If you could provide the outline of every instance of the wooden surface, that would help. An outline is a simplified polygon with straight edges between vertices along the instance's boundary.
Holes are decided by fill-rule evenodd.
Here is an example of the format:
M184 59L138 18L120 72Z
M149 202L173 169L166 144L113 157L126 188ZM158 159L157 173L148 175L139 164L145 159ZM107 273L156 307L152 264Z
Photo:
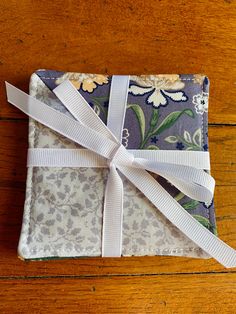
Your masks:
M103 259L99 258L37 262L23 262L17 258L16 251L20 231L23 208L26 175L27 123L26 117L7 103L5 98L4 79L27 91L30 74L38 68L97 73L122 74L161 73L204 73L209 76L211 83L210 96L209 131L212 168L212 172L217 182L215 197L218 228L220 237L236 249L236 44L236 4L234 0L171 1L162 0L111 1L107 0L99 1L32 1L0 0L0 7L0 50L0 245L0 313L183 313L236 313L236 269L227 270L213 260L201 260L182 258L160 257L148 257L113 259Z

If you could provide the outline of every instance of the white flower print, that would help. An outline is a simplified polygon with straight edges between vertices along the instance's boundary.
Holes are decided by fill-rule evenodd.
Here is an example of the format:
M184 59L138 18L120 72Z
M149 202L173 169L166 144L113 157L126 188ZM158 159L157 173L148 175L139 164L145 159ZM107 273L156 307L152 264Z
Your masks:
M192 101L194 105L195 103L195 109L197 114L201 114L201 116L204 112L208 112L208 98L209 94L204 92L203 92L200 94L194 95Z
M213 202L213 200L211 200L207 202L204 202L204 206L208 208L211 207L211 206Z
M134 95L143 95L149 93L149 95L147 98L147 103L151 104L157 108L160 106L166 106L168 103L168 98L175 102L186 101L188 99L184 92L179 90L184 88L185 84L181 80L179 75L144 75L140 76L132 76L129 78L138 84L136 85L130 85L129 92Z
M94 91L98 84L99 85L107 84L108 82L108 75L91 74L77 73L67 72L60 77L56 80L56 84L59 84L66 80L70 80L73 85L78 89L82 88L81 89L90 93Z
M176 142L176 149L183 150L202 150L202 135L201 128L199 128L195 130L195 131L192 136L187 130L184 130L183 136L176 135L178 136L172 135L165 138L165 141L171 144L175 144Z
M130 134L128 129L126 128L123 129L122 139L122 143L124 146L125 147L129 146L128 145L128 138Z

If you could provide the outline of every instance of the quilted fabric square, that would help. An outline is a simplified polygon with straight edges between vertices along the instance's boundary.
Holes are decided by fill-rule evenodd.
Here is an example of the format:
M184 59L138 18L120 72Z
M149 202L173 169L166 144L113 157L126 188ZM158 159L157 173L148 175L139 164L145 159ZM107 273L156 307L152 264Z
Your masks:
M40 259L60 257L70 257L101 256L104 191L108 173L107 169L96 168L46 167L28 167L26 196L22 229L18 250L20 256L25 259ZM205 75L152 75L130 76L129 90L123 132L122 144L129 149L208 151L208 141L207 137L209 80ZM161 255L170 255L196 257L209 257L201 249L174 226L152 205L138 189L123 176L124 186L124 207L122 256ZM69 115L69 113L52 91L57 86L64 81L69 79L91 106L100 118L106 123L111 83L111 76L104 75L77 73L68 73L45 70L39 70L32 75L30 83L30 94L53 108ZM208 204L190 199L161 177L153 174L155 178L191 215L212 232L216 234L214 210L214 203ZM29 125L29 148L80 148L80 146L45 126L30 118Z

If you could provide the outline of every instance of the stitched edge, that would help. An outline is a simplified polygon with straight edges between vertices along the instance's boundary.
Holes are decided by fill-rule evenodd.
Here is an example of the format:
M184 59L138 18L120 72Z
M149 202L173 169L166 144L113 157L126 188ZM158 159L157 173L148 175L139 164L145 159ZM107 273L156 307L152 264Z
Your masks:
M201 142L202 146L202 147L206 144L205 141L206 125L206 123L204 123L204 119L206 118L206 112L204 112L202 116L202 144ZM204 78L202 84L202 93L204 92L205 88L204 89L205 85L205 81L206 77L208 79L206 75L204 75ZM207 208L207 213L209 221L210 221L210 208ZM209 94L208 96L208 102L209 100ZM207 120L208 122L208 119Z
M101 252L96 250L90 249L92 250L83 250L79 252L73 249L69 251L63 248L62 248L58 250L54 250L54 252L58 252L58 255L57 253L53 255L52 255L48 249L46 251L44 248L40 248L36 250L32 248L28 250L27 258L26 256L25 259L31 260L29 259L47 258L51 258L55 257L62 258L67 257L71 258L76 257L93 257L91 256L101 257ZM169 256L173 255L174 256L183 256L184 258L184 255L179 255L177 254L182 254L194 252L198 252L202 253L203 252L201 248L200 247L194 248L193 247L181 248L177 247L177 248L153 249L136 249L138 250L130 249L125 249L121 256L159 256L164 255ZM201 258L209 258L209 256L203 253L202 255L201 253ZM44 253L48 251L49 251L49 255L40 255L40 256L37 254L46 254ZM155 255L149 255L147 254L152 254L150 253L155 253ZM35 253L35 256L32 256L33 253ZM87 255L89 254L96 254L94 255ZM65 255L60 255L63 254Z
M24 216L22 224L22 228L18 246L18 254L22 257L24 258L23 254L21 250L21 245L24 249L24 243L27 247L27 241L29 234L30 225L32 210L32 197L33 183L34 167L29 167L27 170L26 191L28 194L30 190L30 195L28 200L25 200L24 207ZM33 129L32 134L32 139L29 132L28 136L28 143L29 147L35 147L35 134L36 128L35 121L31 118L29 118L28 129L29 129L30 125ZM39 77L34 73L33 73L30 78L29 90L29 94L32 94L31 87L36 76ZM24 223L25 217L27 222L28 223Z
M59 78L57 77L48 77L40 76L41 79L50 79L48 80L52 79L54 79L52 80ZM188 81L192 81L195 79L193 78L181 78L182 82L183 80ZM70 72L73 73L75 72Z

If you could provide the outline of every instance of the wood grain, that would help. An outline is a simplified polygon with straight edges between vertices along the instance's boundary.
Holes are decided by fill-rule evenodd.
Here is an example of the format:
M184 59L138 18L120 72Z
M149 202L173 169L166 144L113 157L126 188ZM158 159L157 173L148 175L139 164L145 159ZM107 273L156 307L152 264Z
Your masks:
M235 307L234 298L236 291L236 274L231 274L231 276L227 276L220 274L212 274L210 275L178 275L177 277L172 275L158 276L138 276L126 278L116 276L112 277L94 278L76 278L70 279L64 278L60 278L24 280L3 280L0 284L0 295L5 296L2 299L1 309L3 313L27 313L29 308L35 313L102 313L106 314L115 313L127 313L131 314L142 313L189 313L193 314L206 313L235 313Z
M60 0L56 1L40 0L0 0L0 7L0 156L0 313L138 313L236 313L236 277L235 269L227 270L212 259L206 260L166 257L134 257L118 259L89 258L34 262L25 262L18 259L16 253L22 218L25 191L27 139L27 121L24 115L7 103L4 87L4 80L9 81L27 92L30 74L39 68L92 73L125 74L176 73L205 73L211 80L210 92L209 131L212 171L217 183L215 196L217 223L220 237L236 249L236 66L236 1L230 0L169 1L165 0L134 1L128 0L113 1L109 0L85 1Z

